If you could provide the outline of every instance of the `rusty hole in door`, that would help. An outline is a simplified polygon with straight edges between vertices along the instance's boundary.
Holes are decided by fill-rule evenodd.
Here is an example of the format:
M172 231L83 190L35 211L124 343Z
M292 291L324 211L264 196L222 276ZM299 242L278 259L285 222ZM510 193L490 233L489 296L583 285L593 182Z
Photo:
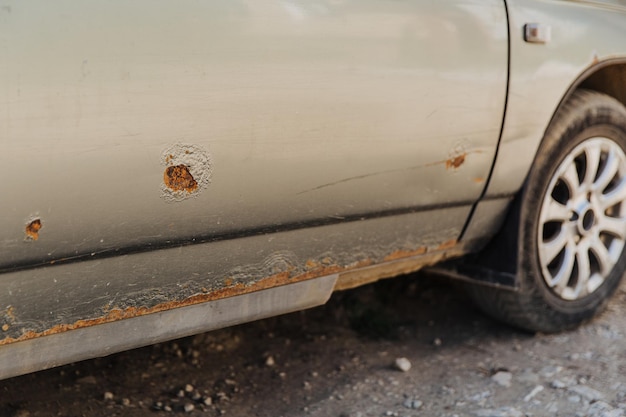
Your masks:
M26 225L25 230L26 236L28 240L38 240L39 236L39 232L42 227L42 223L40 219L35 219L31 221Z
M165 169L164 176L165 185L170 189L174 191L186 191L190 193L194 191L198 188L198 184L190 172L188 167L181 163L180 165L170 166Z

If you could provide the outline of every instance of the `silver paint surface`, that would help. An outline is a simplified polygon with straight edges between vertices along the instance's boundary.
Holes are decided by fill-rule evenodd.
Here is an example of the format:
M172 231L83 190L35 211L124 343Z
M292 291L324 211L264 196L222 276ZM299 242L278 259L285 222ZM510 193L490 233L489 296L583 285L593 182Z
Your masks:
M133 247L148 247L265 227L355 216L408 208L418 209L447 204L472 204L485 186L473 179L487 177L497 140L505 97L507 40L506 16L501 1L458 0L450 2L328 1L232 1L226 2L164 1L2 1L0 32L0 134L4 159L0 172L12 180L0 183L0 268ZM178 143L195 145L210 152L212 164L211 183L194 197L172 205L163 195L163 152ZM40 214L43 224L37 244L24 243L24 219L34 213ZM446 161L463 156L464 162L457 168L447 168Z

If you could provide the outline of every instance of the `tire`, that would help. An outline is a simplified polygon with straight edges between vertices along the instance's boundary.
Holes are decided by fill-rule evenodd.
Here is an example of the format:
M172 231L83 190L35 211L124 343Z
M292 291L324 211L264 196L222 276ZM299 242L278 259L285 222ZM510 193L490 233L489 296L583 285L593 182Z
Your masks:
M594 91L580 90L575 92L559 111L550 126L540 146L524 187L517 199L509 220L518 223L505 225L505 231L517 226L517 274L518 291L507 291L475 286L469 292L482 310L496 318L523 329L548 333L571 329L592 318L604 309L609 299L618 287L626 268L626 109L621 103L606 95Z

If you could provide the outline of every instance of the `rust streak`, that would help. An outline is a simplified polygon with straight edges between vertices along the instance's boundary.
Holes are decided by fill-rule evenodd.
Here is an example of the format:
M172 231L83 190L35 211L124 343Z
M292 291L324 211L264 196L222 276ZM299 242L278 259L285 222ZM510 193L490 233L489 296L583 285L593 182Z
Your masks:
M198 184L190 172L188 167L183 164L172 166L167 167L164 173L164 181L166 186L173 191L186 191L190 193L194 191L198 188Z
M414 250L398 250L390 254L383 259L386 261L390 261L409 257L421 255L425 254L427 251L427 247L420 247Z
M179 301L169 301L150 307L128 307L124 309L116 307L107 308L103 316L91 319L80 320L69 324L59 324L40 332L28 331L16 338L8 337L0 341L0 346L12 343L55 334L63 332L145 315L241 295L334 274L340 274L341 279L346 274L345 279L334 290L349 288L379 279L413 271L445 257L448 253L444 251L427 255L428 250L424 246L411 251L399 250L394 252L384 258L386 263L377 263L371 259L364 259L346 266L333 265L330 258L323 258L320 263L311 260L306 262L307 272L294 276L288 271L281 272L247 285L242 283L232 284L232 280L226 278L225 282L232 285L225 288L212 291L202 288L203 292ZM457 244L457 240L450 240L439 245L438 250L453 248ZM417 263L411 258L420 255L430 256L433 258L421 260ZM13 318L13 308L9 307L6 314ZM9 330L9 324L4 324L1 329L5 331ZM459 249L458 254L463 252ZM399 261L398 265L394 266Z
M207 294L197 294L180 301L171 301L159 304L152 307L130 307L123 309L112 307L104 316L92 319L79 320L70 324L59 324L41 332L28 331L16 338L6 338L0 341L0 346L12 343L60 333L68 331L140 316L193 305L216 300L245 294L323 276L337 273L345 268L337 266L331 266L313 270L292 278L289 276L289 272L282 272L271 276L250 285L238 283L230 287L217 290Z
M314 260L310 259L306 261L305 266L306 269L309 270L319 267L319 263Z
M25 230L26 236L28 240L38 240L39 236L39 232L42 227L42 223L40 219L35 219L31 221L26 225Z
M444 250L452 248L458 244L456 243L458 243L456 239L451 239L453 240L449 240L442 243L437 247L437 250Z

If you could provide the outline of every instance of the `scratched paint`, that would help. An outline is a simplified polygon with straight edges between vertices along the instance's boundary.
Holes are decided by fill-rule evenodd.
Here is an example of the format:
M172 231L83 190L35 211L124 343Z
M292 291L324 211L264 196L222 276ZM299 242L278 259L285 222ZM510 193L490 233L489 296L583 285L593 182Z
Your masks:
M198 195L204 189L210 184L212 175L213 164L209 153L198 145L177 143L173 145L162 153L162 163L165 167L163 174L163 180L161 184L162 197L169 202L179 202Z

